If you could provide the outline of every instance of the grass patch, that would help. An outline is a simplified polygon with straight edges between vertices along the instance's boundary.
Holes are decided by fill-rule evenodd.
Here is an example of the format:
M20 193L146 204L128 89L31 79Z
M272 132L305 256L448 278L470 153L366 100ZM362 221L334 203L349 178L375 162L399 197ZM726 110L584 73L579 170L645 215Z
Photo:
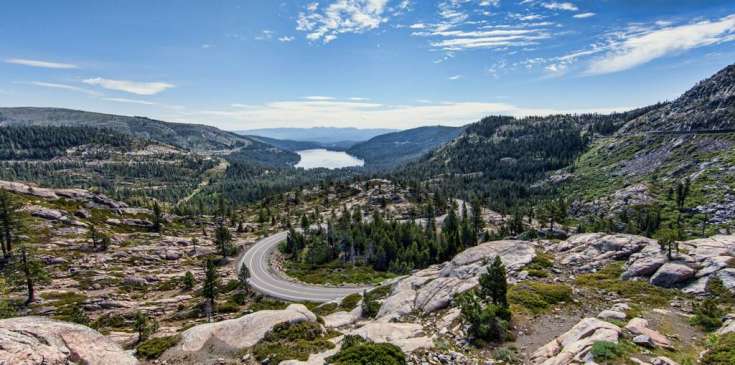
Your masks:
M572 288L563 284L551 284L529 281L523 281L511 287L508 293L508 300L513 305L534 314L539 314L544 312L553 305L562 302L568 302L572 300Z
M178 343L180 337L177 335L172 336L154 338L150 339L143 342L137 347L136 351L136 355L147 360L151 360L156 359L168 349L174 346Z
M86 296L80 293L72 292L51 292L47 293L42 293L40 296L44 299L50 301L49 305L55 307L55 318L60 320L69 321L75 308L80 307L87 298Z
M395 277L393 273L377 271L370 266L360 265L355 266L349 265L345 265L339 261L335 261L324 265L315 266L308 264L295 262L288 260L285 266L285 273L290 276L306 283L317 284L337 285L344 284L379 284L385 280Z
M253 347L253 355L260 361L265 363L276 364L280 363L281 361L294 359L304 361L308 359L309 355L331 349L335 346L322 331L321 327L318 323L310 322L301 322L299 323L284 323L277 325L269 332L265 336L260 342Z
M262 310L283 310L290 304L285 302L268 298L263 297L259 297L248 309L255 312Z
M735 364L735 333L729 333L716 338L710 346L710 351L706 353L702 359L701 365L728 365Z
M623 262L615 262L608 265L596 273L592 273L579 275L576 279L576 284L582 286L599 289L615 293L636 303L654 306L662 306L668 304L676 294L674 290L657 287L644 281L634 280L623 281L619 278L623 271Z

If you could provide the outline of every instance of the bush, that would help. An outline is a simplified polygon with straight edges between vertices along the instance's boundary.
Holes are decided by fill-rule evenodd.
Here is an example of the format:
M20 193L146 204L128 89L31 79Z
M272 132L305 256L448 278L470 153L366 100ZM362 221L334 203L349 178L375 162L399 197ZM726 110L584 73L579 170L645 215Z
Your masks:
M707 298L700 304L695 304L694 311L694 315L691 319L692 324L702 327L705 331L710 332L716 330L723 325L722 319L725 314L725 312L720 309L716 301L711 298Z
M265 335L263 339L254 346L253 351L255 358L262 362L268 358L268 363L277 364L285 360L294 359L304 361L308 359L309 355L327 350L333 348L334 344L328 340L318 323L310 322L301 322L297 323L284 323L277 325Z
M517 352L517 349L513 348L504 347L500 347L493 351L493 358L496 360L502 361L502 363L509 364L521 364L522 362Z
M355 293L344 297L339 306L339 309L343 311L350 311L357 307L357 305L360 301L362 298L361 294ZM375 296L370 296L373 297Z
M606 362L614 359L619 357L623 355L623 351L617 343L608 341L595 341L591 349L591 353L595 361L600 362Z
M406 365L405 355L398 346L388 343L374 343L350 340L348 346L343 345L340 351L327 359L328 364L341 365Z
M162 337L154 338L150 339L143 342L137 347L136 351L136 355L145 359L150 360L156 359L167 350L177 344L179 340L179 336L175 335L173 336Z
M374 318L377 314L380 308L380 304L371 294L366 291L363 292L362 312L362 316L366 318Z
M701 363L703 365L730 365L735 364L735 333L730 333L721 336L717 339L709 351L703 356Z
M195 279L193 274L189 271L187 271L184 276L182 283L185 290L192 290L195 285Z
M569 286L562 284L549 284L538 282L530 282L522 282L512 287L509 292L508 296L509 302L527 309L531 312L535 314L541 313L552 305L557 303L571 301L572 299L572 290Z
M657 306L667 305L676 293L674 289L665 289L654 286L645 281L637 280L630 280L624 281L620 280L620 276L623 272L623 262L614 262L595 273L584 274L577 276L576 281L577 285L589 287L604 290L608 292L615 293L636 303Z
M483 307L479 298L472 292L468 292L459 296L457 300L460 307L462 316L470 325L469 333L473 336L475 341L481 344L486 341L498 342L502 342L511 337L509 330L509 326L511 315L508 307L490 304Z

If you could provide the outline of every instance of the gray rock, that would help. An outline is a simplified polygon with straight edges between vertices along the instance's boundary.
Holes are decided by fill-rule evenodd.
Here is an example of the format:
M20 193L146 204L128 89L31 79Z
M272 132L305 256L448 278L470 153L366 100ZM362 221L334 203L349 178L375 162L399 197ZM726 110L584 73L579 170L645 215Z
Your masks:
M573 269L577 272L589 272L603 267L612 261L625 259L649 246L654 245L658 247L656 241L645 237L625 234L610 235L601 233L586 233L573 236L558 245L555 249L558 253L560 263Z
M455 256L451 261L422 270L397 282L394 286L390 296L382 304L378 314L378 318L389 319L396 319L415 310L420 310L426 313L432 312L447 306L456 294L463 292L477 285L480 274L486 271L486 268L496 256L500 257L508 270L510 281L516 280L519 271L533 259L535 252L533 245L525 241L506 240L502 241L487 242L468 249Z
M600 312L597 317L604 320L625 320L628 316L624 313L619 311L611 310L605 310L601 312Z
M55 365L78 364L101 365L111 364L128 365L135 365L139 362L129 353L123 350L119 345L96 331L85 326L65 322L57 321L42 317L20 317L0 320L0 364L29 365L34 364Z
M64 215L61 211L53 209L43 207L35 205L31 205L23 208L22 211L28 212L30 215L41 218L49 220L58 220L63 219Z
M717 272L717 277L722 281L724 286L732 292L735 293L735 268L727 268Z
M636 335L631 341L637 345L646 347L653 348L655 347L655 343L653 341L650 336L644 335Z
M559 364L584 363L584 358L596 341L604 341L617 342L622 332L619 327L607 322L594 318L584 318L568 331L535 351L531 354L530 359L532 364Z
M694 277L695 271L690 267L682 264L670 262L665 264L660 268L656 272L650 279L650 283L654 285L667 288L671 288L675 286L686 282Z
M204 346L208 344L230 351L251 347L259 341L276 325L282 323L294 323L306 321L316 321L316 316L301 304L292 304L283 310L262 310L239 318L195 326L181 333L181 340L177 345L163 354L162 359L174 363L189 354L204 351L212 351L211 346Z

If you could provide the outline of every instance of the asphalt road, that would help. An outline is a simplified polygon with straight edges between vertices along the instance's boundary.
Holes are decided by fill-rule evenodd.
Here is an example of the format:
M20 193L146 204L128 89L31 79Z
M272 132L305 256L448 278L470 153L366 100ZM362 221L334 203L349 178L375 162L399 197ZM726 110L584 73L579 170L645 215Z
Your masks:
M273 250L277 249L278 244L286 239L288 232L284 231L265 238L259 241L244 254L237 265L238 272L243 264L247 266L251 275L248 281L251 287L263 294L285 300L292 301L326 302L355 293L360 293L370 287L348 287L350 288L312 286L287 280L276 274L271 267L269 259Z

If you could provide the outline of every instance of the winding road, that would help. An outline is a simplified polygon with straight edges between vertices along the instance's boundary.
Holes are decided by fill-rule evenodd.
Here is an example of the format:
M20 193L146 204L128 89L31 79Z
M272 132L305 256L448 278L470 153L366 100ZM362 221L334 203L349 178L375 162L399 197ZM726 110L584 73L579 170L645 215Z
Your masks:
M237 265L238 273L243 264L247 266L250 272L250 277L248 281L252 288L264 294L284 300L293 301L327 302L355 293L359 293L371 287L330 287L314 286L287 280L275 273L270 264L270 257L273 251L277 248L278 244L287 238L288 232L284 231L267 237L255 243L241 258Z

